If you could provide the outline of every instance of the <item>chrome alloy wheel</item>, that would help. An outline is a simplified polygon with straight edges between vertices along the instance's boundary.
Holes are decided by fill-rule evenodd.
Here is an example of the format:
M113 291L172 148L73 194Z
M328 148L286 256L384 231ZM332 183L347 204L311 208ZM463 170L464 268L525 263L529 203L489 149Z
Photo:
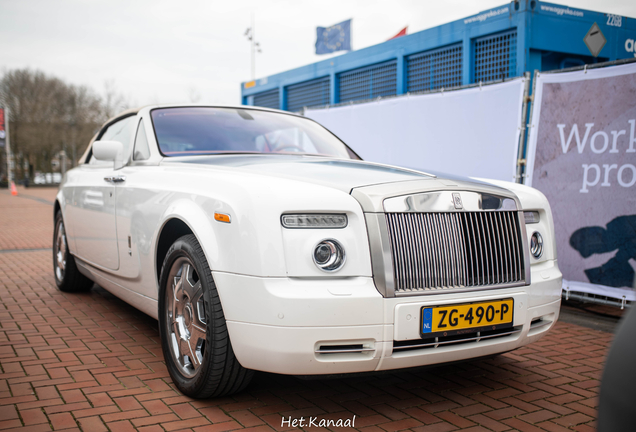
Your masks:
M67 246L64 225L61 221L58 227L57 233L54 244L55 250L55 270L56 276L59 281L63 281L64 279L66 268Z
M201 365L206 347L207 328L202 285L196 270L188 258L180 257L172 264L168 278L169 283L165 292L166 316L166 333L167 333L172 355L181 372L185 377L190 378L194 376Z

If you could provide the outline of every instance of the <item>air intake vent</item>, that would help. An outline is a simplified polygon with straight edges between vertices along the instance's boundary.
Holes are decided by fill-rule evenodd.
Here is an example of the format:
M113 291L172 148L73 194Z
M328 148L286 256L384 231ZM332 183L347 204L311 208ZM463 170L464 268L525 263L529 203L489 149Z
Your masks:
M423 291L444 290L458 288L503 285L501 286L519 285L525 283L524 256L518 215L517 211L485 211L481 212L435 213L387 213L386 218L391 248L396 294Z

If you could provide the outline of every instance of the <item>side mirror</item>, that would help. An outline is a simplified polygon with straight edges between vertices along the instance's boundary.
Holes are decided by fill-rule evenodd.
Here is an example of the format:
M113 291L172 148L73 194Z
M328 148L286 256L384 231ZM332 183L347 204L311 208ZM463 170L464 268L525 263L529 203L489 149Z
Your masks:
M103 161L113 161L115 170L119 169L123 167L123 144L118 141L94 141L92 148L93 154L96 159Z

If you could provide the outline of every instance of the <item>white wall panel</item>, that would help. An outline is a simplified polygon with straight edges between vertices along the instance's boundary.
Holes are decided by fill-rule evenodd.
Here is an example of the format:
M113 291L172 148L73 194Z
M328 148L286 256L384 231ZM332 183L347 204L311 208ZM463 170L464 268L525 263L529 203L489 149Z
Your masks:
M365 160L395 165L427 171L443 172L463 176L490 178L514 182L517 149L520 130L524 79L520 78L503 83L433 94L400 97L325 109L307 110L305 115L324 125L348 144Z

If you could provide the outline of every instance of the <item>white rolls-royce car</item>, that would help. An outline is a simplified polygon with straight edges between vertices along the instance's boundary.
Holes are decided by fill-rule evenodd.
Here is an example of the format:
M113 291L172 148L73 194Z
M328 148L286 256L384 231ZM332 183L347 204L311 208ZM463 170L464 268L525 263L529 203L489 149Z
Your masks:
M250 107L150 106L125 112L106 123L94 138L78 166L65 174L56 200L53 257L55 281L65 293L86 290L96 283L158 321L165 362L175 385L186 395L200 398L234 393L244 388L255 371L300 375L336 374L396 369L462 360L505 352L538 340L554 325L560 312L561 274L557 266L552 215L546 198L535 189L512 183L491 183L438 176L417 171L362 161L350 148L316 122L291 113Z

